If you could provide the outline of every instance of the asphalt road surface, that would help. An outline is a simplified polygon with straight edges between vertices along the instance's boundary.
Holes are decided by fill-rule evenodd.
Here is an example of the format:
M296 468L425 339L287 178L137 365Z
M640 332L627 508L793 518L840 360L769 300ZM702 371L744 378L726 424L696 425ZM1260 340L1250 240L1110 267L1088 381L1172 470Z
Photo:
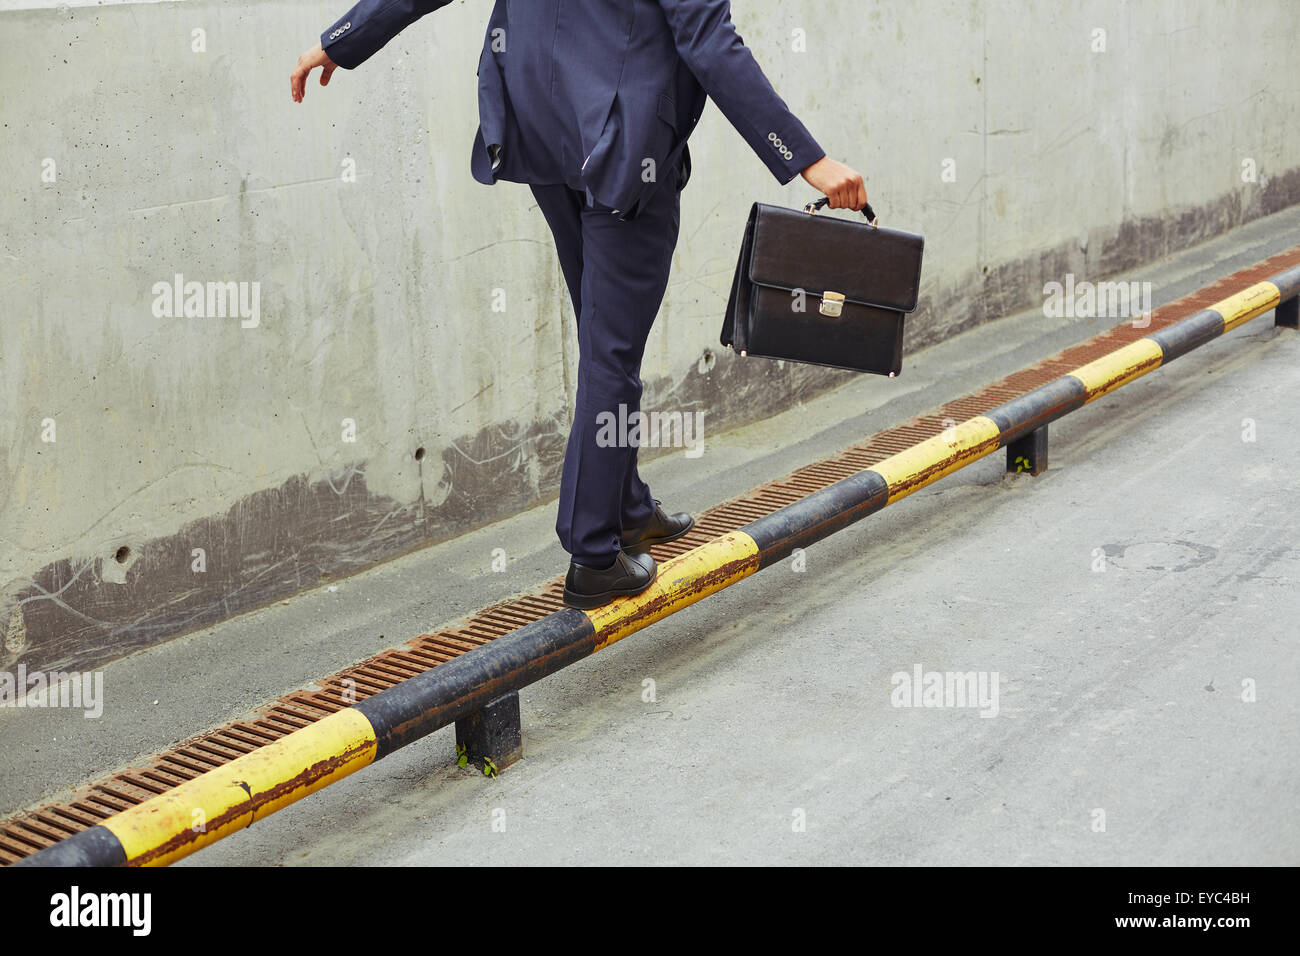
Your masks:
M1039 478L1004 474L1002 455L985 459L807 551L804 571L775 566L522 693L526 758L493 781L454 766L449 728L190 859L191 864L861 863L866 864L1294 864L1300 861L1295 795L1299 791L1300 565L1300 337L1264 318L1052 426L1051 469ZM950 671L975 691L965 700L932 692Z

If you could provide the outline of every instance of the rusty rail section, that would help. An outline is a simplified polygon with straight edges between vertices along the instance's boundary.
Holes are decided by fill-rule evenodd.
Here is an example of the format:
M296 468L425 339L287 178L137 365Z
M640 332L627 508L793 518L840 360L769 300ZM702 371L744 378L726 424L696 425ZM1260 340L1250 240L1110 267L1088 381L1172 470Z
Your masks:
M1046 466L1047 424L1259 315L1276 310L1276 324L1297 327L1300 245L1154 311L1147 326L1125 323L976 391L706 511L686 538L653 549L661 568L658 580L645 594L585 612L562 606L560 576L526 595L495 605L450 628L421 636L265 706L255 716L193 738L148 762L84 787L71 802L50 804L0 821L0 864L157 864L178 859L450 722L475 754L512 759L519 755L517 690L777 561L1000 448L1007 448L1008 470L1038 473Z

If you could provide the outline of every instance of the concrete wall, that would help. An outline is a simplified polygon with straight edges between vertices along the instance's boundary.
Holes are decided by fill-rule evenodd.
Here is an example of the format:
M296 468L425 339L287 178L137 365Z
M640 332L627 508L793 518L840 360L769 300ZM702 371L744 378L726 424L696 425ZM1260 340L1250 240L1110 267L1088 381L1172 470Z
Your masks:
M460 1L415 25L364 66L291 103L287 80L296 58L346 4L202 1L92 5L0 3L0 293L0 667L89 666L555 496L577 360L573 321L546 230L525 186L474 184L467 165L475 124L475 65L489 3ZM735 21L775 84L831 154L862 168L883 220L927 235L925 289L909 330L910 348L1041 300L1045 280L1106 277L1300 200L1300 85L1294 81L1300 6L1288 0L1127 2L765 0L735 3ZM800 204L812 195L802 181L782 190L712 106L692 143L695 160L672 283L645 358L646 409L705 411L705 429L720 430L844 381L841 373L735 358L716 343L740 230L752 200ZM154 286L180 273L188 280L260 283L260 320L156 316Z

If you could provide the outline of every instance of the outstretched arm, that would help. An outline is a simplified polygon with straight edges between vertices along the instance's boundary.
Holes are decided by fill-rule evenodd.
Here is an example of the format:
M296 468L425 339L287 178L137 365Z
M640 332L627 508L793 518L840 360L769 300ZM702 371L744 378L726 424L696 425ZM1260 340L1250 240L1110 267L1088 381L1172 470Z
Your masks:
M322 48L334 63L346 69L352 69L358 66L414 21L448 4L452 0L360 0L352 9L321 35Z
M730 16L730 0L659 0L680 56L713 101L780 182L786 184L799 174L830 198L832 207L862 208L867 200L861 175L830 158L775 91L733 25Z
M423 16L448 4L452 0L361 0L341 18L321 34L321 44L301 55L291 78L291 95L296 102L304 98L306 80L314 68L322 66L321 86L327 85L334 70L339 66L349 70L357 67L413 22Z

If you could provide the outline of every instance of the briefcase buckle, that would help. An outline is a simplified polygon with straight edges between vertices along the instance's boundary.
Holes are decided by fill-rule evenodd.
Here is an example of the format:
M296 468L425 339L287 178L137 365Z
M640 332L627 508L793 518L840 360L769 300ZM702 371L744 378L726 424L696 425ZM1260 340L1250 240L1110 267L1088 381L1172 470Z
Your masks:
M845 299L844 294L832 291L825 291L822 297L819 311L824 315L831 317L839 317L842 313L843 306Z

